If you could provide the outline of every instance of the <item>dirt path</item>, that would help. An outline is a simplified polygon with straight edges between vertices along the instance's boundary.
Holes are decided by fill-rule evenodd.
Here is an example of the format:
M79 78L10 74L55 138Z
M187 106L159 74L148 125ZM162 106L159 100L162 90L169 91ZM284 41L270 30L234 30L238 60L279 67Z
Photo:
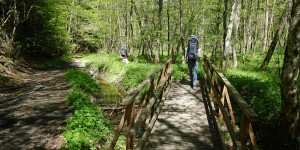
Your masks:
M67 107L65 103L67 99L67 92L71 85L65 80L65 71L67 68L80 67L83 65L77 62L70 64L66 69L58 69L39 71L34 72L24 79L22 84L17 88L12 90L0 92L0 149L42 149L60 149L63 144L62 128L66 127L66 119L70 117L71 109Z
M180 83L172 83L172 86L170 90L169 96L163 106L162 111L159 116L152 131L145 148L147 150L151 150L155 149L160 150L193 150L191 149L200 150L217 150L221 149L221 143L219 137L215 131L215 129L205 104L205 98L202 97L201 91L198 84L196 90L191 89L188 81L183 81Z

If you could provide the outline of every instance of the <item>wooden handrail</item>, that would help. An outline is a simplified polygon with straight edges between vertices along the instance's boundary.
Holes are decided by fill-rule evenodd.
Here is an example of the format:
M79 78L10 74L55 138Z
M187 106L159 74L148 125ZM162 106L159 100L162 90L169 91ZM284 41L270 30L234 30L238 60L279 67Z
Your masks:
M258 146L256 143L255 136L252 127L251 122L257 121L258 117L251 107L243 98L231 84L226 78L208 58L208 57L204 55L204 66L203 66L205 73L205 77L210 86L210 96L209 98L211 102L214 100L214 102L217 102L219 110L218 121L221 126L223 119L225 123L234 145L236 148L240 147L244 150L246 149L246 145L248 136L249 136L254 150L258 150ZM235 121L229 95L235 100L239 107L242 112L239 139L238 139L234 130L236 128ZM229 112L224 108L225 99L227 100L228 110L229 108ZM218 77L221 81L222 86L218 82ZM231 122L228 116L229 113L231 117ZM218 88L215 87L215 82L216 84Z
M141 126L143 122L146 118L152 107L157 99L159 95L159 92L158 92L156 93L155 93L151 99L150 99L148 104L146 108L145 106L145 109L142 114L141 114L139 118L135 123L135 124L131 130L131 134L134 134L135 135L137 131ZM164 86L168 80L167 76L166 78L164 78L158 89L158 91L162 91L164 87Z
M258 115L255 113L251 107L238 92L231 84L227 79L217 68L207 57L208 56L204 55L205 60L207 60L209 64L218 75L223 83L227 88L229 92L230 92L234 99L245 114L251 121L256 121L258 119Z
M167 61L162 65L151 75L144 81L133 91L129 94L122 100L122 104L125 105L127 105L131 103L136 98L138 94L140 94L143 89L151 82L159 72L159 71L163 70L165 66L171 62L171 59L170 59Z
M151 111L150 120L151 125L147 128L147 132L145 132L142 139L139 143L144 144L138 147L143 147L146 142L149 135L155 122L158 115L161 109L161 106L164 100L163 97L166 97L172 81L171 75L173 70L171 67L171 58L162 65L151 75L126 97L123 99L122 104L127 105L125 112L123 115L116 132L110 146L110 150L113 150L115 146L122 129L127 120L126 144L126 149L133 149L134 137L138 129L142 127L142 125L147 118L148 113ZM135 118L135 101L142 90L146 88L150 83L151 85L145 97ZM161 73L155 84L155 77L160 71ZM150 99L147 105L145 106L147 99ZM158 98L161 94L162 98Z

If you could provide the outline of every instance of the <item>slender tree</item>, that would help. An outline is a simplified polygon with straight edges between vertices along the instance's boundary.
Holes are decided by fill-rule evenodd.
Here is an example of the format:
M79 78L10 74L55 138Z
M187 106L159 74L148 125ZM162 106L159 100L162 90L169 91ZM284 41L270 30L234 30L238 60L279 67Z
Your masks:
M298 82L300 63L300 12L300 0L293 0L291 15L291 19L288 38L288 42L287 46L285 50L285 54L280 86L281 88L282 110L281 117L280 126L278 130L277 136L274 136L274 140L271 145L269 149L275 150L290 149L299 149L299 143L297 140L298 136L296 132L299 127L297 123L299 123L299 90L297 86Z
M222 69L226 69L229 63L229 54L231 49L230 40L231 35L232 31L232 28L230 28L230 32L229 30L230 35L227 35L227 21L228 5L228 0L224 0L224 5L225 9L224 7L223 20L223 31L224 29L223 38L223 46L222 59L222 63L221 65ZM234 3L233 3L234 5L236 4Z
M279 40L280 39L283 28L284 23L285 25L286 19L285 17L284 19L280 19L280 22L277 28L277 30L271 43L266 56L260 67L260 70L265 70L267 67L272 57L274 51Z
M233 39L232 52L233 64L233 68L237 68L237 61L236 52L236 48L238 41L237 42L238 38L239 22L240 18L239 15L241 7L241 3L240 0L235 0L236 2L235 12L233 22L233 27L234 25L233 32Z
M183 6L182 1L183 0L180 0L180 37L182 52L182 64L185 64L185 55L184 57L185 52L184 39L183 24L183 9L182 4Z
M268 14L269 14L268 10L268 6L269 0L266 0L265 7L265 19L264 34L263 45L262 54L264 54L267 46L268 34L268 27L269 23L268 25L269 20L269 16Z

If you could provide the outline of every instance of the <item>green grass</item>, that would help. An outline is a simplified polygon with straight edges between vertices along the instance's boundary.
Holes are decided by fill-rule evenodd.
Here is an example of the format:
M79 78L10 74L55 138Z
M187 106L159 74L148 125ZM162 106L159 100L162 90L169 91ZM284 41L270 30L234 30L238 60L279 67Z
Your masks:
M252 57L252 52L245 56L245 64L241 63L242 61L242 57L241 53L237 53L238 64L238 68L234 69L230 67L225 71L222 72L230 82L244 98L251 105L254 110L259 116L261 122L267 123L274 127L278 124L275 123L278 121L281 110L280 80L280 75L279 70L281 70L283 63L283 54L282 49L277 49L274 53L272 58L266 70L258 70L264 58L260 52L256 52L255 57ZM216 66L220 67L220 57L215 62ZM232 61L229 65L232 66ZM216 53L219 54L219 52Z
M91 78L90 78L89 74L83 71L79 70L68 70L66 73L66 77L69 82L72 83L73 86L83 90L84 91L88 93L90 93L99 92L100 90L96 82Z
M259 120L253 124L254 129L259 139L258 141L261 146L264 147L264 143L268 143L270 139L269 137L273 135L277 128L279 124L281 109L281 99L280 80L284 57L283 53L283 49L276 49L270 62L266 70L259 70L259 68L262 63L265 56L261 56L260 52L256 53L255 57L252 57L251 51L246 57L245 64L242 64L242 57L241 53L237 53L238 63L238 68L236 69L230 68L222 72L225 76L230 82L244 98L248 104L250 104L255 112L259 115ZM237 109L237 105L232 99L232 103L235 115L236 121L239 125L241 115L239 110ZM220 57L216 62L216 66L220 67ZM299 90L300 84L298 81L298 92ZM300 76L297 80L300 81Z
M267 69L264 71L258 70L264 58L259 54L261 53L256 53L256 56L252 59L252 55L247 55L246 58L245 64L240 63L237 69L229 69L224 72L224 74L233 85L244 97L247 102L252 105L255 112L259 115L260 119L264 122L268 122L275 126L280 114L281 110L280 80L280 76L279 71L282 67L283 59L279 50L277 50L274 54L269 64ZM238 54L238 60L241 60L241 56L242 55Z
M101 97L98 101L99 103L110 104L114 104L121 101L123 97L123 95L119 92L118 85L110 84L104 80L98 79L97 78L97 82L101 88Z
M145 56L138 57L138 62L134 62L134 56L127 57L130 62L128 65L120 61L118 53L109 54L105 53L90 54L82 58L82 60L90 60L85 64L89 68L96 68L99 70L106 70L107 72L106 76L109 81L121 84L125 91L129 92L133 90L148 77L162 64L167 60L167 52L164 52L164 57L159 64L152 63L148 63ZM177 58L176 63L172 65L174 70L172 75L175 80L182 80L186 79L186 73L188 73L188 68L187 64L183 65L181 63L181 51Z
M144 59L139 59L140 61L139 62L131 61L134 59L131 57L129 57L130 63L126 64L120 61L119 56L119 54L113 54L99 53L97 54L92 54L84 57L81 59L89 59L89 62L87 63L87 67L93 67L98 69L99 70L106 70L107 74L106 73L106 78L111 82L122 84L122 86L126 91L130 91L133 90L148 77L162 64L145 63Z
M109 146L114 135L109 122L103 115L101 109L93 105L89 99L89 95L94 94L100 91L99 87L93 79L86 72L79 70L68 70L66 73L66 78L73 86L68 93L68 99L67 103L75 107L75 110L71 118L67 120L67 126L63 129L64 133L63 134L66 140L67 146L63 149L97 149L96 145L99 144L103 148L108 149ZM117 149L125 149L124 146L125 141L123 137L118 140Z

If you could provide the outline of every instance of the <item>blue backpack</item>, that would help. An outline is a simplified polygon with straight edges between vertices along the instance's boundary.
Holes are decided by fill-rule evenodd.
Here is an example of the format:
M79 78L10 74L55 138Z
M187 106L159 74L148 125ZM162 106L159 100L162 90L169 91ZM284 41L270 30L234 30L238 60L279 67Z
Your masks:
M127 53L126 52L126 51L122 49L121 48L120 55L124 56L122 55Z
M188 51L187 58L188 56L188 61L197 61L198 59L197 53L199 48L199 41L197 37L198 36L192 35L191 35L188 40Z

